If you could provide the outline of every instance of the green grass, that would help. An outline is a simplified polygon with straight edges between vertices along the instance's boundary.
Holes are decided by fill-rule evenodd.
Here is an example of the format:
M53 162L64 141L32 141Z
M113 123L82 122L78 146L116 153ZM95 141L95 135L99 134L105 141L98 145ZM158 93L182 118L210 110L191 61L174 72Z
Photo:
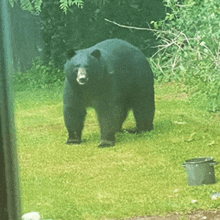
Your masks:
M63 122L62 105L62 88L56 88L41 90L26 91L16 93L15 107L22 194L23 213L34 211L40 212L44 218L69 220L78 219L123 219L134 216L165 215L175 212L185 213L198 209L216 209L220 204L220 200L211 200L210 195L216 191L220 191L220 181L213 185L188 186L186 171L182 164L188 159L196 157L213 156L216 161L220 161L220 138L219 134L220 128L220 114L209 113L188 101L188 97L179 84L157 84L156 89L156 105L155 128L152 132L138 135L128 134L118 134L116 146L112 148L101 149L97 147L100 137L98 124L94 110L89 109L83 134L84 142L80 145L64 145L68 135ZM123 126L127 128L135 128L135 122L131 113ZM218 164L215 168L216 177L220 180L220 167ZM196 204L191 202L197 200Z

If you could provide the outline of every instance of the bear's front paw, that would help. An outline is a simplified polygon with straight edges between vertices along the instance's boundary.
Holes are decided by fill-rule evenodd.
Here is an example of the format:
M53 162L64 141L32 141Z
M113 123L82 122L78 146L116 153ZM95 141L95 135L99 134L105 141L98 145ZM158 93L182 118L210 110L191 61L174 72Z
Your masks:
M66 144L70 145L75 144L80 144L82 141L78 139L73 139L69 138L66 143Z
M114 141L102 140L101 139L101 143L97 146L101 148L108 147L112 147L116 144L115 143Z

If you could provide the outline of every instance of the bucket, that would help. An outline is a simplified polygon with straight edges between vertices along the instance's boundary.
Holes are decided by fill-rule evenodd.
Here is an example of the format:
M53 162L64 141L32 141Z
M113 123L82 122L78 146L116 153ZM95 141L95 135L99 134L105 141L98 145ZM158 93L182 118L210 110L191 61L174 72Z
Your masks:
M215 176L214 165L216 165L219 163L213 160L215 159L211 157L205 157L203 158L193 158L195 159L186 160L183 166L186 167L187 172L187 176L189 185L197 185L208 184L212 184L216 183Z

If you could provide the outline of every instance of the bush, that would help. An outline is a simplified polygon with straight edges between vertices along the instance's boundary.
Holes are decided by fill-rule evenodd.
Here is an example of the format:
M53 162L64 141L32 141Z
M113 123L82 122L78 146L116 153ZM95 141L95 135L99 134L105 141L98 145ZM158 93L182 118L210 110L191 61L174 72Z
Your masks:
M18 91L33 89L40 88L38 89L46 88L52 86L57 86L63 84L64 78L64 72L59 69L54 67L54 65L52 61L50 61L48 65L45 65L41 59L37 58L34 62L32 67L29 71L25 72L18 72L13 75L13 79L15 90Z
M160 42L157 52L152 60L153 66L155 70L157 79L160 81L182 81L187 87L189 92L193 94L193 99L197 100L201 105L205 106L207 110L215 112L220 110L220 77L219 73L220 61L220 30L219 26L220 14L219 8L220 6L220 2L216 0L185 0L183 4L179 4L179 0L163 0L171 10L171 12L167 14L164 20L157 22L153 22L155 29L155 33Z

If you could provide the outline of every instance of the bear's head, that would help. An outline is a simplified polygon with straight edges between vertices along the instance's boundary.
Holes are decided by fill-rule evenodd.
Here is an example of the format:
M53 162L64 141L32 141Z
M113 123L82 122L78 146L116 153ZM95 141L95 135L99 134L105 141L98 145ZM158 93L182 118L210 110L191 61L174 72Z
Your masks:
M84 49L86 50L73 51L73 50L68 52L68 59L65 65L65 71L67 78L70 82L73 82L78 84L81 86L86 85L89 83L96 84L96 81L100 79L103 75L103 70L104 72L103 66L103 62L101 59L101 51L96 49L91 52L90 50Z

